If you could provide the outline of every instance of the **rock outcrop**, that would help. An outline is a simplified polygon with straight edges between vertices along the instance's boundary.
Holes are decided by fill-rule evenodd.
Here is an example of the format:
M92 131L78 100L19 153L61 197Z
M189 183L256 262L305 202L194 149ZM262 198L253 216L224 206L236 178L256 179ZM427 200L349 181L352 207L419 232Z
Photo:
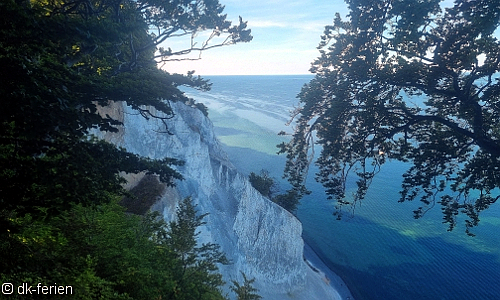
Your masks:
M242 281L240 271L244 272L248 278L256 278L254 286L259 289L259 294L266 299L337 299L338 295L333 288L328 285L304 262L303 253L304 244L301 237L302 229L301 223L290 213L262 196L253 188L245 176L239 173L228 159L215 136L211 122L198 110L181 103L171 103L176 116L168 122L168 129L172 134L165 133L164 124L159 120L152 118L147 120L129 108L121 104L116 104L108 113L123 121L124 127L115 135L106 134L106 139L135 153L152 158L171 157L184 160L186 164L176 169L186 178L176 183L176 187L168 189L158 202L151 209L160 211L166 220L174 218L177 201L185 197L192 197L200 213L210 213L205 219L206 223L201 229L200 242L211 242L219 244L232 264L220 268L226 282L233 280ZM134 176L130 181L139 180L141 176Z

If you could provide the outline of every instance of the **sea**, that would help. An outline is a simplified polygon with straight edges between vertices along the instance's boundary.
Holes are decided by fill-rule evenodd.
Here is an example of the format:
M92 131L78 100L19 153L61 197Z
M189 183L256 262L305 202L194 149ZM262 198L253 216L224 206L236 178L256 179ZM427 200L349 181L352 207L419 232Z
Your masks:
M302 199L296 214L303 225L303 237L326 265L344 280L355 299L412 300L500 300L500 202L481 214L480 225L472 230L476 237L465 235L464 218L458 218L459 225L449 233L447 225L442 223L442 215L438 204L421 219L413 219L413 212L419 205L418 201L398 203L403 173L410 165L396 161L391 161L383 165L381 172L374 179L364 201L339 221L333 215L335 202L327 199L321 185L314 181L315 165L309 171L307 186L312 193ZM293 133L293 121L289 126L290 114L298 104L296 96L303 85L313 79L312 75L288 75L284 76L204 76L212 82L212 89L208 92L186 90L187 95L207 106L218 137L234 165L244 174L266 170L279 184L281 190L285 191L289 184L282 178L285 161L285 155L277 155L277 144L288 141L289 137L278 135L280 131Z

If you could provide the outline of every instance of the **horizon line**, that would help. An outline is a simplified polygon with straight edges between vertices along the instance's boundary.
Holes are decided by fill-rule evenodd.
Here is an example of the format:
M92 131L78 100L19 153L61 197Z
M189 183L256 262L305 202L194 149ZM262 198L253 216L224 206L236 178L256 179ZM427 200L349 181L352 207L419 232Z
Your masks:
M307 73L287 74L196 74L195 72L194 76L237 76L299 76L310 75L314 75L316 74L311 73Z

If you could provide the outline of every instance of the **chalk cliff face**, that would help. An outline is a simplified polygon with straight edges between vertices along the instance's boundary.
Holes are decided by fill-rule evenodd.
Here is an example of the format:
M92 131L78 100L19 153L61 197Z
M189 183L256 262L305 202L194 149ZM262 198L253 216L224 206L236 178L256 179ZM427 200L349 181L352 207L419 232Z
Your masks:
M192 197L200 213L210 213L205 219L207 223L201 229L200 241L218 243L232 264L220 267L225 281L235 280L242 282L240 271L244 272L248 278L256 278L255 285L263 299L337 299L334 290L325 284L317 274L308 267L303 258L302 228L300 223L293 215L262 196L252 187L245 176L239 173L230 162L215 136L211 122L198 110L181 103L171 103L175 113L175 118L168 121L168 128L172 135L165 133L165 127L159 120L152 118L147 120L122 104L113 107L113 115L123 120L125 126L119 133L112 135L107 134L105 138L135 153L152 158L174 157L185 161L185 165L177 168L185 179L176 183L176 187L168 189L162 197L152 208L161 212L167 221L174 217L177 202L184 197Z

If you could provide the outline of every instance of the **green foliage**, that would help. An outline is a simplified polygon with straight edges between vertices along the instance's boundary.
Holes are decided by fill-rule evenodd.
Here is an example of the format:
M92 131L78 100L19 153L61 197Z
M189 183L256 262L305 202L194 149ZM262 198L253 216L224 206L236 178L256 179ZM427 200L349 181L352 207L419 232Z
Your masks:
M466 214L466 232L478 224L480 213L499 199L496 189L500 186L500 145L499 124L500 82L497 75L500 69L500 43L493 33L499 26L500 2L490 0L471 1L467 0L456 1L452 7L441 9L439 0L411 1L374 1L348 0L350 12L346 21L336 14L333 25L326 26L319 48L320 56L313 64L311 71L317 75L299 94L301 104L296 131L291 142L279 145L281 153L287 153L285 174L299 194L305 191L304 182L308 167L312 159L311 146L317 142L322 148L316 162L320 168L316 179L325 186L328 196L337 200L337 216L341 216L343 205L354 205L364 199L371 182L385 162L391 159L411 163L409 170L404 173L400 201L420 200L423 205L414 212L417 219L437 203L441 205L444 221L451 231L456 225L456 216ZM357 177L357 190L352 197L345 196L346 182L350 175Z
M237 297L237 300L258 300L263 298L257 294L258 290L258 289L254 288L252 284L255 282L255 278L249 280L243 272L241 272L242 275L244 280L242 285L241 285L236 281L233 280L232 283L231 290L236 293Z
M220 298L216 291L218 282L214 264L222 260L214 244L196 252L207 257L197 257L192 264L203 265L180 285L174 277L181 264L167 244L167 226L153 216L139 217L125 214L115 201L124 194L120 172L155 174L166 186L183 177L173 168L184 163L173 158L154 160L136 155L116 146L92 137L93 130L117 132L122 121L99 111L116 102L124 102L146 118L161 119L168 133L168 120L174 116L170 103L179 101L206 111L205 107L188 98L178 87L184 86L207 91L211 84L191 72L185 75L173 74L158 68L158 62L183 59L183 54L251 40L250 32L240 17L238 26L229 23L218 0L178 1L93 0L87 1L6 0L0 2L0 9L4 15L0 22L0 92L2 103L0 114L0 258L0 277L3 281L69 285L74 286L76 299L190 299L189 291L198 289L210 290L210 296L201 291L196 294L202 299ZM184 36L189 40L205 29L212 35L201 47L165 52L161 44L171 38ZM224 38L221 44L214 37Z
M276 185L275 180L271 177L269 176L269 172L265 170L261 170L259 175L253 172L251 172L249 176L249 180L252 186L260 193L264 196L270 199L272 198L273 189L277 186Z
M58 196L48 196L57 188L64 192L75 191L64 196L77 202L98 201L103 197L85 197L86 193L74 189L75 181L86 179L93 181L79 184L87 190L96 183L100 185L92 190L110 189L115 193L118 182L118 171L133 172L148 170L159 175L162 181L169 183L181 176L169 166L179 164L177 160L152 161L87 138L91 129L116 131L121 122L108 115L98 113L98 107L106 106L116 101L125 102L146 118L158 118L163 122L168 133L167 120L173 116L170 101L181 101L202 109L203 106L186 97L178 88L182 85L204 90L211 88L208 82L190 73L186 75L171 74L157 67L157 60L166 60L178 57L180 53L161 54L160 44L172 36L212 29L220 36L227 35L226 44L251 41L251 35L243 21L236 27L226 20L218 1L212 0L191 2L162 0L156 1L105 0L64 2L58 1L18 1L8 0L0 3L5 16L0 22L0 61L5 67L0 70L0 76L5 79L0 84L0 93L3 97L0 119L0 159L2 190L1 205L7 210L38 205L46 206L49 201L62 202L67 200L54 201ZM14 201L5 195L19 195ZM54 174L67 177L51 179ZM159 113L153 114L153 108Z
M269 199L287 210L292 213L296 210L299 203L300 197L297 191L293 189L289 190L284 194L276 194L279 187L274 178L270 177L268 170L261 170L260 175L258 175L253 172L250 173L249 177L249 181L254 188L265 197L269 198Z
M151 232L138 232L141 227L141 220L135 216L126 216L116 202L96 207L84 207L76 204L69 210L56 217L48 217L43 220L35 220L28 215L21 217L14 217L12 221L22 225L20 232L10 234L9 239L2 241L3 267L2 275L5 282L20 283L26 281L35 286L40 282L46 285L69 285L73 287L73 296L77 299L133 299L140 292L130 290L130 286L135 286L139 283L151 286L151 282L142 282L144 274L135 273L136 283L132 282L133 278L128 278L131 268L145 270L151 267L149 257L156 248L147 240ZM130 285L127 290L125 282ZM126 264L129 268L123 268Z
M208 214L197 215L196 208L193 204L191 198L185 198L179 205L177 216L177 220L169 223L169 228L161 243L172 251L172 256L177 262L173 267L173 272L176 284L176 291L185 293L182 297L178 294L175 295L176 299L223 299L220 295L219 287L224 284L221 274L217 273L218 268L217 264L228 264L229 262L223 253L221 253L217 244L209 243L198 245L196 238L199 234L196 229L205 223L202 219Z
M283 194L278 194L271 199L274 202L290 212L295 212L300 201L300 198L298 194L295 190L292 189L287 191Z
M20 283L25 282L35 286L40 282L45 285L72 285L74 299L223 299L219 289L223 282L217 268L217 263L228 263L223 254L218 251L218 246L211 243L196 247L196 228L201 225L203 216L197 216L189 199L183 201L177 215L178 220L168 225L160 219L157 213L151 213L142 217L123 213L123 208L115 202L93 207L75 205L69 210L56 217L47 218L43 221L35 220L28 215L21 217L13 216L13 222L21 225L22 231L10 235L8 240L4 240L0 243L3 255L1 276L2 282Z

